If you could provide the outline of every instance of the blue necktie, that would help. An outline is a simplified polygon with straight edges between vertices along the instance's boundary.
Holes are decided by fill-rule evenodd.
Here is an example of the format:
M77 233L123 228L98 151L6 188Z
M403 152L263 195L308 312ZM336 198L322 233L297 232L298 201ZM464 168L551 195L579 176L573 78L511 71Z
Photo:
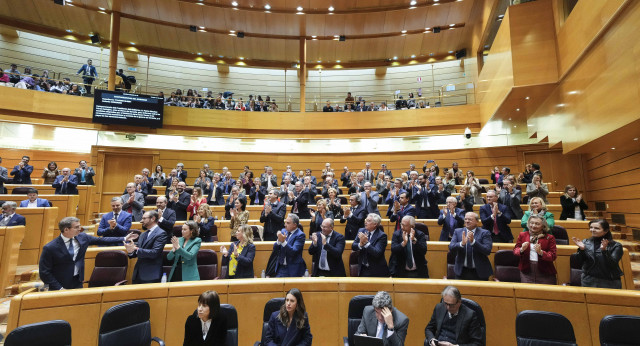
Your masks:
M376 336L377 338L382 339L383 337L384 331L386 328L384 324L383 325L382 327Z
M81 182L85 182L85 171L84 168L81 172Z

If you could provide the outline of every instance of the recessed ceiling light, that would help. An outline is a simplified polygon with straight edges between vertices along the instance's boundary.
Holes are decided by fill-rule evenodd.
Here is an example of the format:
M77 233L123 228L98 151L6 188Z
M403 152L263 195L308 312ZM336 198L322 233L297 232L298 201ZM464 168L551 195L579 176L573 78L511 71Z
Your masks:
M530 98L528 95L526 98L525 96L525 100L529 100Z
M497 16L499 17L497 18L502 18L505 16L502 14Z
M417 1L416 0L412 0L410 3L411 6L413 6L417 4Z
M520 111L520 108L517 108L516 111Z
M295 9L297 9L297 11L303 11L303 7L299 6Z
M613 150L617 149L615 147L611 147L612 151Z
M244 57L239 57L240 60L244 60Z
M412 6L408 8L411 10L416 8L418 7Z
M454 24L449 24L450 27L454 27L456 25Z
M632 140L637 141L640 139L637 137Z
M449 54L453 54L455 52L453 51L448 51Z
M402 30L401 33L405 34L407 31L408 30Z
M340 63L342 61L340 60L336 60L337 63ZM636 139L637 141L637 138Z
M440 0L433 0L434 2L438 2Z
M332 6L331 6L327 9L331 12L332 11L334 11L334 7Z
M99 10L103 11L107 10L103 7L99 7L98 6Z
M513 119L511 117L507 119L510 121Z
M317 38L317 35L313 35L310 37L314 38Z
M395 56L394 55L393 60L397 60L398 58L399 57Z
M200 52L198 52L197 55L201 56L203 54Z
M531 124L526 125L529 127L533 127L535 125Z
M428 27L424 29L427 31L432 30L430 29L432 28Z
M513 125L514 128L517 128L517 125Z
M66 32L71 33L74 31L70 29L67 29Z
M555 105L558 107L563 107L566 105L563 103Z
M568 94L570 95L574 95L579 93L579 91L575 90L571 91L569 91Z
M197 31L202 32L208 32L204 29L200 29Z
M230 33L235 33L235 30L230 30Z
M271 8L272 7L268 4L267 4L263 7L267 10L270 10Z
M317 60L317 63L321 63L322 61L321 60Z
M414 53L412 56L411 54L411 58L415 58L416 56Z
M135 45L135 43L134 42L130 42L131 45Z
M231 6L238 6L238 3L235 1L234 0L231 4L233 5Z

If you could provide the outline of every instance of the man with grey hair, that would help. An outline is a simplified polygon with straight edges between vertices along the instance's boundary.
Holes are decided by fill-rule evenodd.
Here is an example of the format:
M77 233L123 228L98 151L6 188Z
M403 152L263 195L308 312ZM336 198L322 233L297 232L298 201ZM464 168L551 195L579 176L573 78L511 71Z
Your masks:
M299 229L299 217L291 212L285 220L283 229L277 233L277 240L273 247L273 255L277 257L275 272L275 277L301 277L305 274L306 265L302 257L303 250L305 242L305 234Z
M309 190L305 189L301 181L297 181L295 184L295 191L288 191L288 204L292 206L291 209L291 213L296 214L299 218L304 219L310 219L311 217L308 206L310 199L309 194Z
M465 227L456 229L449 245L449 249L455 256L455 264L454 269L455 275L455 279L462 280L477 280L486 281L494 273L488 257L491 253L493 242L490 232L482 228L478 227L479 218L477 214L473 212L467 212L464 219Z
M122 210L123 201L122 201L121 197L113 197L111 200L111 205L112 211L105 214L102 217L98 227L97 235L109 237L118 236L124 236L130 231L132 220L132 214Z
M123 241L127 242L135 239L139 236L131 233L124 237L94 237L82 232L82 228L78 218L72 217L65 217L59 222L60 236L54 239L43 247L39 262L39 274L44 284L49 285L49 290L73 289L82 288L84 277L84 259L87 248L91 245L121 245Z
M344 209L344 212L340 219L340 223L346 223L345 228L345 238L348 240L354 240L358 232L364 225L364 220L366 217L367 213L365 209L361 204L361 197L358 193L353 193L349 198L350 207Z
M179 176L180 181L186 182L187 176L187 172L188 171L184 170L184 164L182 163L177 163L176 168L178 178Z
M277 187L277 176L273 173L273 169L271 166L267 166L265 174L261 177L261 183L267 190L267 191L274 187Z
M436 305L433 311L432 316L430 321L425 329L425 337L424 346L438 346L469 345L484 345L483 340L483 334L478 316L475 311L462 303L462 298L458 289L453 286L447 286L442 292L442 302Z
M365 222L365 227L359 230L357 236L352 245L352 251L359 251L358 261L359 265L359 277L390 277L389 270L385 256L385 251L387 244L387 236L380 225L381 221L381 217L376 214L372 213L367 215Z
M311 236L312 243L308 250L309 254L313 256L313 261L314 265L312 269L312 276L339 277L345 277L346 273L343 262L342 256L345 246L345 237L341 234L334 231L334 220L331 218L327 218L322 221L320 232L313 233Z
M4 227L26 225L26 220L24 216L15 213L17 207L17 203L12 201L7 201L2 204L2 219L0 219L0 226Z
M391 296L386 291L380 291L373 297L372 305L364 308L361 321L357 329L356 334L369 336L378 338L383 340L384 345L393 346L399 346L404 345L409 323L409 318L403 313L393 306Z
M121 199L123 204L122 209L131 214L134 222L137 222L141 220L143 215L143 210L145 202L144 195L136 190L136 186L134 182L129 182L126 187L126 193L122 195Z
M511 216L509 208L505 205L498 202L498 197L495 190L488 190L486 194L486 204L480 207L480 216L483 228L490 231L493 242L500 243L509 243L513 242L513 236L511 233L511 229L509 225L511 222Z
M52 184L52 187L55 188L55 194L72 195L77 195L78 193L77 187L78 183L78 180L76 176L71 174L70 168L66 167L61 170L61 174L57 176L55 180Z
M426 235L422 232L415 229L415 218L412 216L403 216L401 223L401 230L393 232L391 247L391 256L389 262L391 276L402 278L428 278L428 270L426 257L427 248Z
M456 229L464 226L464 209L457 208L457 201L456 197L450 196L446 198L446 205L440 212L438 220L438 225L442 225L442 229L440 234L439 241L450 241L452 237L455 230Z

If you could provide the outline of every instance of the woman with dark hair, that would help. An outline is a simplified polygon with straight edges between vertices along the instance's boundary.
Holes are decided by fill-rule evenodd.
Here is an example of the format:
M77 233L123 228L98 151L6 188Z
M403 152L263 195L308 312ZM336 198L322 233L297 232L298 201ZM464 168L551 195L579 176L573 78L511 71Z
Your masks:
M222 245L220 251L223 256L222 262L227 264L227 279L246 278L253 278L254 276L253 263L255 255L255 246L253 243L253 231L250 225L242 225L237 231L235 236L238 240L237 242L233 243L228 250Z
M265 344L269 346L305 346L312 345L312 336L302 295L299 289L293 287L286 295L285 302L281 307L279 311L273 312L270 317L265 335Z
M580 240L576 237L572 237L573 242L578 246L577 254L583 260L581 282L583 287L592 287L622 289L620 276L624 273L620 270L619 263L623 254L623 249L621 244L613 240L608 221L601 219L589 221L589 226L592 236L591 238Z
M201 294L198 299L198 307L194 313L188 316L185 325L185 333L183 346L226 346L227 322L223 315L220 314L220 300L216 291L206 291Z
M182 281L195 281L200 280L199 273L197 266L197 254L201 245L201 240L198 236L199 230L198 224L194 221L189 220L182 227L182 237L178 238L174 236L170 239L173 247L167 256L168 261L173 261L171 270L167 280L171 282Z
M257 179L259 183L259 178L254 179L254 175L252 171L248 171L242 178L241 181L242 181L242 185L245 191L251 191L253 186L259 186L260 184L255 182Z
M566 220L569 218L579 220L585 220L584 210L588 209L586 202L582 199L582 194L579 194L575 186L571 185L567 185L565 188L565 193L560 198L560 202L562 206L562 210L560 220Z
M483 198L481 192L482 187L479 183L479 181L472 170L467 171L467 176L465 181L463 185L467 188L467 196L473 196L474 204L484 204Z
M199 175L196 179L194 183L193 188L198 187L202 190L203 194L204 195L208 195L211 190L212 186L212 182L210 178L207 176L207 172L201 169Z
M43 179L44 177L44 184L49 185L53 183L58 175L60 175L60 171L58 169L57 163L53 161L51 161L44 170L42 176Z
M231 241L237 241L235 234L241 225L247 224L249 217L249 211L246 210L246 205L247 203L246 198L237 198L234 203L234 208L230 208L230 215Z
M528 230L520 233L516 244L513 251L515 255L520 257L519 267L520 271L521 282L525 283L544 284L556 285L556 270L554 264L556 257L556 241L554 236L549 233L549 229L545 220L541 217L537 215L531 215L528 219Z
M166 177L164 172L163 171L163 167L159 164L157 164L155 170L151 176L152 182L152 186L163 186L165 183Z

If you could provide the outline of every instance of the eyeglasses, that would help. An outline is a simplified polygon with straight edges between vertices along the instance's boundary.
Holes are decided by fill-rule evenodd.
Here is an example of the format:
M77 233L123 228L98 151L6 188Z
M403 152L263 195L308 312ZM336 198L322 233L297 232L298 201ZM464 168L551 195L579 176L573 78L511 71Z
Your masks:
M445 307L452 308L456 306L456 305L460 303L461 302L450 303L452 304L443 301L443 303L447 306Z

